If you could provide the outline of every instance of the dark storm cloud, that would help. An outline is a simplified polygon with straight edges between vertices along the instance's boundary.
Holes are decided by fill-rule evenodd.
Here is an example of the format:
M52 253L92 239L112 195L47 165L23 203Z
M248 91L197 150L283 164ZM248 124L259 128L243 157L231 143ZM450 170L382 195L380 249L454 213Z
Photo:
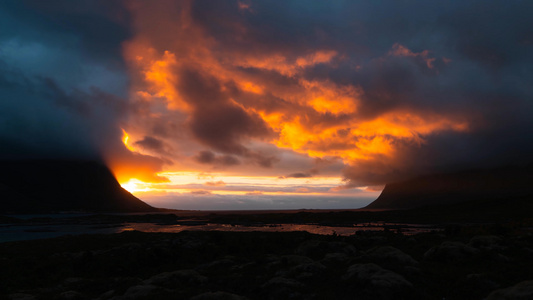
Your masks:
M126 101L120 98L126 95L124 90L127 78L121 69L120 42L129 36L129 29L125 21L120 25L112 14L127 13L117 6L106 4L102 1L92 1L76 4L66 1L4 1L0 5L0 92L2 96L0 118L5 126L0 127L3 144L17 144L16 148L27 148L22 152L12 152L3 147L2 156L18 156L22 153L33 156L52 156L97 157L102 155L102 144L112 139L111 135L118 132L108 128L115 127ZM98 76L111 83L100 85L97 79L90 76ZM102 140L97 140L96 135L103 135ZM115 11L106 9L113 6Z
M312 174L305 172L296 172L298 173L293 173L283 177L287 178L308 178L312 177Z
M269 134L269 129L260 117L252 113L246 112L243 108L236 105L230 101L230 95L222 91L222 85L216 78L205 75L189 70L185 70L182 74L182 79L179 85L179 89L183 94L185 99L194 109L190 126L195 136L201 141L215 150L231 154L244 155L250 151L240 143L247 138L266 136Z
M253 147L260 143L269 143L326 160L340 158L348 167L343 171L349 186L383 183L418 174L452 169L533 161L533 22L530 17L533 2L517 1L378 1L249 1L245 7L237 1L159 1L155 3L110 1L65 1L3 1L0 6L0 137L3 143L1 157L44 153L77 156L98 156L105 152L120 153L120 126L129 114L146 126L147 132L138 133L136 145L161 153L178 136L187 156L202 164L225 166L249 163L265 167L275 166L278 154L262 152ZM161 67L164 63L172 67L158 69L160 82L150 82L137 89L152 98L135 102L127 98L130 80L144 82L153 65ZM123 45L129 45L128 52L141 67L126 69L122 55ZM312 104L318 97L342 103L340 107ZM179 99L153 100L169 96L174 89ZM150 160L150 166L157 166L159 162Z
M8 1L0 2L0 144L0 159L55 158L65 158L99 160L105 161L119 177L118 170L125 170L134 165L145 172L129 170L138 177L158 181L165 179L154 177L153 173L160 171L163 161L157 158L132 153L125 148L121 141L122 132L119 125L130 110L128 99L128 77L122 57L122 43L132 36L128 11L117 1Z
M2 12L8 15L6 22L17 20L10 26L1 31L3 35L18 38L24 35L29 38L48 40L53 43L67 43L71 40L77 41L79 46L76 50L89 57L106 60L107 67L115 67L122 64L121 49L120 42L126 40L131 37L130 18L128 11L120 1L92 0L80 2L76 2L65 0L56 0L48 1L30 0L14 1L9 0L1 2ZM18 26L17 30L13 30L14 25Z
M425 141L422 145L414 147L408 143L396 141L397 155L393 161L386 156L353 162L344 172L351 184L380 183L418 174L451 169L503 164L529 162L533 160L533 86L533 22L530 16L533 6L531 2L479 1L443 2L413 1L408 3L397 1L386 2L336 1L326 3L305 1L275 2L252 2L248 11L236 9L237 3L224 1L210 7L207 1L196 1L193 7L193 15L196 21L220 43L238 53L280 53L289 58L306 53L306 49L335 49L342 58L332 64L316 65L305 70L303 75L306 79L331 80L339 84L359 86L363 93L356 113L344 117L368 120L399 111L407 111L421 115L439 113L447 118L468 123L468 130L460 132L447 131L419 136ZM327 122L327 116L307 114L308 125ZM340 115L330 117L339 122L344 122ZM324 147L342 147L329 144Z
M214 153L210 151L200 151L195 157L194 155L194 160L202 164L207 164L227 166L237 165L241 163L240 162L236 157L229 155L217 155Z
M164 151L164 146L163 141L160 140L156 138L148 136L145 136L142 140L136 141L134 144L150 150L154 150L155 151L160 152Z

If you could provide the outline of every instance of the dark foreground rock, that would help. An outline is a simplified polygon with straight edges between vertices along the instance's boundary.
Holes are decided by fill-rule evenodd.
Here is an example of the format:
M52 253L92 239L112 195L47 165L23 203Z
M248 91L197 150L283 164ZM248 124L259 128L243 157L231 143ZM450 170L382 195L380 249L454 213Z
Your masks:
M421 234L411 237L389 232L368 232L346 237L333 235L322 236L301 232L271 233L267 232L203 232L155 233L127 232L111 235L88 235L32 241L0 243L0 299L98 299L102 300L139 299L372 299L528 299L533 295L532 272L533 235L524 232L503 234L494 228L468 227L450 234L436 233Z
M528 281L524 281L517 284L511 287L494 291L487 298L487 300L520 300L533 299L533 279Z

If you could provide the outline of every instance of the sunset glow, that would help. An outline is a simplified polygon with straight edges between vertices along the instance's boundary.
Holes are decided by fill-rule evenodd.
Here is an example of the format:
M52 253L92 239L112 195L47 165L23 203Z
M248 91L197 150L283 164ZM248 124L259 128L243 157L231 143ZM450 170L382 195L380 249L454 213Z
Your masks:
M127 132L123 129L122 128L123 136L122 141L124 145L125 145L128 150L133 152L136 150L128 143L130 142L130 138Z
M255 205L286 203L299 207L335 204L336 199L362 199L366 189L379 191L385 184L423 175L454 170L523 163L531 160L531 70L532 36L524 16L510 19L505 17L522 13L524 4L483 6L483 13L472 13L478 5L419 1L411 6L393 1L382 3L351 1L324 2L219 0L91 1L79 6L40 3L5 4L4 35L0 34L0 86L7 102L0 102L1 155L10 158L60 158L97 160L108 166L125 189L155 202L158 195L175 208L186 194L190 208L201 197L208 208L210 199L221 207ZM194 174L216 174L218 185L207 185ZM190 174L183 184L177 173ZM240 177L238 185L229 182ZM493 21L504 18L504 24Z
M140 179L131 174L122 177L123 186L133 192L151 193L172 192L212 195L253 193L257 195L302 194L332 195L334 190L347 183L331 172L327 177L319 177L321 170L311 163L313 159L338 162L345 166L359 166L376 164L401 165L399 150L424 147L426 137L441 132L465 132L470 127L467 119L458 114L452 115L408 107L400 107L372 115L365 115L368 92L356 83L339 83L326 78L308 78L305 73L316 67L335 69L346 63L346 53L324 47L288 52L263 51L256 53L221 47L192 17L190 5L177 6L176 11L182 18L168 18L157 7L147 11L140 2L130 8L137 26L136 35L124 44L123 51L133 79L130 96L142 109L129 121L128 128L139 139L132 141L124 130L123 143L131 152L164 158L168 162L157 178L167 178L170 183L163 184ZM308 176L313 180L271 180L285 174L262 178L260 169L252 171L260 177L240 176L239 188L228 185L234 177L224 172L250 172L249 164L269 167L280 158L260 150L266 147L272 152L281 149L310 162L307 168L317 170ZM432 71L437 57L429 50L417 52L399 43L394 43L379 59L382 63L388 60L401 59L424 62L422 67ZM204 187L194 172L212 172L217 170L226 187ZM156 32L148 25L156 19L174 29L171 40L162 32ZM317 193L306 187L327 184L330 188ZM155 136L150 132L155 124L167 132ZM286 79L286 84L271 80L273 75ZM236 27L240 34L246 34L247 27ZM385 97L400 97L383 90ZM288 184L298 185L298 189L288 190ZM370 182L360 181L356 186L366 186ZM286 173L304 172L294 168ZM175 172L193 170L178 176ZM370 67L358 65L355 70ZM159 46L164 39L164 47Z

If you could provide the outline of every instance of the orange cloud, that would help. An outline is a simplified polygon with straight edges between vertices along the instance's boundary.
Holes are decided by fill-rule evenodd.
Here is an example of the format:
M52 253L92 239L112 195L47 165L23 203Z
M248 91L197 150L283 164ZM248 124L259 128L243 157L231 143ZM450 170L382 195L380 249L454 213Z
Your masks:
M337 55L337 52L332 50L319 50L310 54L299 56L296 59L292 60L281 54L274 54L256 57L252 56L247 56L242 59L238 59L233 62L236 66L272 71L275 71L283 75L290 76L290 77L294 76L299 72L306 68L319 64L328 63Z
M169 111L176 110L182 113L180 126L172 129L208 148L247 159L259 155L249 145L267 142L280 148L290 149L316 158L337 157L352 166L367 162L387 161L391 163L398 159L399 145L422 146L425 142L425 136L444 131L467 131L470 125L463 118L421 109L394 107L371 116L366 116L361 108L366 91L360 86L348 83L341 84L328 79L306 77L305 72L314 66L323 65L335 68L334 58L343 57L338 51L323 49L306 49L304 53L292 53L286 51L258 52L245 49L226 48L192 19L189 4L177 5L176 18L169 12L157 7L148 9L145 2L137 2L138 6L132 12L137 28L136 36L124 46L124 52L134 78L131 92L142 102L151 107L150 113L139 114L134 122L149 119L170 118ZM421 58L430 69L435 59L430 57L428 49L416 54L401 44L394 44L386 56ZM165 35L151 24L156 20L172 30ZM169 112L161 109L154 112L157 100L163 99ZM241 32L247 32L243 24L234 25ZM248 10L249 6L239 1L240 10ZM179 143L165 136L167 144ZM207 153L205 149L197 148L196 153ZM207 164L216 160L201 160ZM391 93L389 97L402 96ZM189 155L197 160L199 156ZM222 139L232 140L224 143ZM266 134L267 130L275 134Z

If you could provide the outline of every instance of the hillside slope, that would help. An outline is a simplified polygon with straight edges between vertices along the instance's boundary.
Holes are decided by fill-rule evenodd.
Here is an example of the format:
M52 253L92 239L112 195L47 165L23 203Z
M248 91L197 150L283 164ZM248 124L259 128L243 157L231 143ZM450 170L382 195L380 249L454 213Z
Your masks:
M387 184L382 193L377 199L365 208L372 209L408 209L421 207L453 204L467 201L504 200L523 198L533 196L533 167L531 165L524 167L508 167L495 169L475 170L452 173L424 176L401 182Z
M121 187L109 169L102 164L96 162L82 161L40 160L25 160L21 161L0 161L0 213L42 213L66 211L107 212L150 212L157 211L157 209L143 202Z

